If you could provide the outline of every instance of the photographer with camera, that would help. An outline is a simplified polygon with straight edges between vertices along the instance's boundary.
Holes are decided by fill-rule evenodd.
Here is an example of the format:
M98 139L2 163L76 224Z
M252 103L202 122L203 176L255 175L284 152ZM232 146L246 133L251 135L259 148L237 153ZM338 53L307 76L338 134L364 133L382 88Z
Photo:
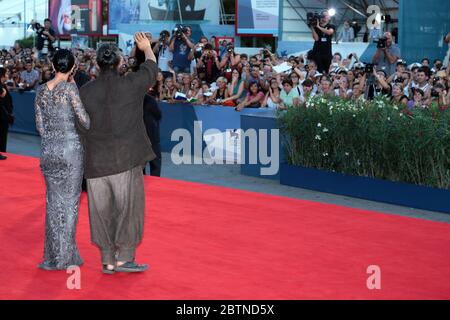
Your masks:
M173 55L173 68L176 73L191 73L190 68L191 64L190 53L194 48L194 44L192 42L190 38L192 35L192 31L191 27L180 25L174 28L172 37L170 40L169 48Z
M396 64L400 57L401 56L399 47L393 42L392 34L390 32L386 32L383 37L378 40L377 45L377 50L373 57L372 62L373 64L377 65L378 69L384 71L388 77L395 73L396 69Z
M445 107L448 106L449 102L448 97L448 91L446 90L446 86L440 83L438 83L433 86L431 93L431 97L430 100L431 104L435 103L437 105L441 107Z
M399 59L396 63L396 69L395 73L394 73L388 77L387 82L390 83L404 83L405 79L404 78L404 74L406 71L407 66L406 61Z
M216 80L220 73L220 64L217 52L213 49L212 45L208 43L204 46L203 52L201 56L198 60L196 67L197 69L197 73L201 79L205 81L209 84Z
M365 100L371 100L375 97L381 96L382 95L386 96L391 97L392 93L392 87L387 81L387 76L385 70L377 70L375 66L371 64L366 64L364 74L360 81L365 84Z
M331 18L328 11L324 10L320 15L308 13L308 25L312 32L312 35L314 39L314 46L308 57L308 60L313 60L316 62L318 71L321 73L325 73L329 72L330 67L332 58L332 37L335 32L336 27L330 23Z
M199 59L201 58L204 51L205 46L209 43L208 38L204 36L202 36L201 38L200 36L199 42L194 46L193 50L190 51L188 59L193 60L195 61L195 65L197 64Z
M221 71L223 75L227 80L227 81L231 82L232 78L232 70L236 68L239 64L241 60L241 59L240 55L235 53L233 43L229 42L231 43L228 43L226 52L220 60L219 68Z
M153 49L154 54L158 57L158 66L165 78L172 76L170 70L170 65L173 59L173 54L169 48L170 34L168 30L163 30L160 34L157 44Z
M33 20L32 20L31 24L33 29L36 33L36 48L39 53L38 59L44 59L48 56L53 54L54 50L53 43L56 39L56 35L54 31L51 27L51 20L47 18L44 21L44 27L40 24Z

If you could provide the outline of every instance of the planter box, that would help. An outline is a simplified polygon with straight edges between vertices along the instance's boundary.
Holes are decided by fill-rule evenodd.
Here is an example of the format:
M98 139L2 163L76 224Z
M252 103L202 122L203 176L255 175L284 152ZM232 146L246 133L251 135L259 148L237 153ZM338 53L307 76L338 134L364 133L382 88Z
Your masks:
M280 166L280 184L328 193L342 195L369 200L410 207L420 209L439 212L450 213L450 190L433 188L364 177L355 176L315 169L301 167L282 163Z

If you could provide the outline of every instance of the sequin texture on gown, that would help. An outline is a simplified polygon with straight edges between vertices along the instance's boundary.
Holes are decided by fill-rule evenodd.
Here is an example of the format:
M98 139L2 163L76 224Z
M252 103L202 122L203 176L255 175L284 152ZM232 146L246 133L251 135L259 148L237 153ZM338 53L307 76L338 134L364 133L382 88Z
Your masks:
M46 208L45 231L44 260L38 267L50 270L61 270L73 265L81 265L83 261L80 256L75 237L84 166L83 164L84 152L76 126L76 122L87 130L90 125L90 119L83 106L76 85L65 81L58 83L51 91L46 84L38 88L35 101L36 121L37 130L41 136L41 151L40 166L45 179L46 189Z

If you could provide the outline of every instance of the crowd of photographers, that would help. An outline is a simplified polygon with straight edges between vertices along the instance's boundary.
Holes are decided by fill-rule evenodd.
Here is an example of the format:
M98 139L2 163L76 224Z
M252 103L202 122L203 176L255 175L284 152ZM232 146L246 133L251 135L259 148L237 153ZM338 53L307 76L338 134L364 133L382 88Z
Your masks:
M450 100L450 68L445 68L441 60L430 61L426 58L419 62L408 64L401 59L400 51L393 41L391 33L386 33L371 62L363 64L355 53L344 57L338 53L331 55L331 37L334 32L334 26L330 25L327 16L324 20L311 27L316 43L312 52L299 56L281 57L265 49L254 55L240 54L234 51L233 44L225 41L216 44L216 38L201 37L197 43L192 38L192 29L188 26L181 26L170 32L164 29L157 38L147 33L152 42L153 49L157 57L160 70L156 83L149 93L160 101L173 102L186 102L205 105L220 105L234 108L239 111L245 108L260 108L283 109L304 104L309 98L316 95L331 96L338 96L344 99L371 99L376 96L386 95L394 102L410 108L417 107L427 108L434 102L443 107L447 107ZM13 48L1 52L0 63L3 67L2 84L10 90L31 90L51 79L53 74L50 59L53 48L51 40L46 39L39 48L23 49L18 42ZM98 71L95 61L95 49L73 49L76 57L78 66L74 78L79 87L98 76ZM125 74L135 71L144 55L134 48L129 56L125 55L123 64L118 72ZM47 37L51 36L51 31L47 30Z

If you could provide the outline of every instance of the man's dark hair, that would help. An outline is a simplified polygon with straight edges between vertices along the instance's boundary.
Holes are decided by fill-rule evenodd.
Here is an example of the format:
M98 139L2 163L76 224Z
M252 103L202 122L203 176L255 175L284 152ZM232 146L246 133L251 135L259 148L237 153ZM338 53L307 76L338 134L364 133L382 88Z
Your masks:
M420 67L417 71L418 73L422 72L426 74L429 78L430 73L430 69L428 67L422 66L424 67Z
M3 67L0 67L0 78L5 77L6 73L7 73L7 69Z
M285 84L290 84L288 85L293 86L293 83L291 79L284 79L282 82L283 87Z
M303 87L313 87L314 84L312 80L310 79L306 79L302 84Z
M164 35L165 37L169 38L170 36L170 32L167 30L163 30L160 32L160 36Z
M120 63L121 59L121 55L118 48L115 44L107 43L101 45L97 52L97 63L100 68L102 72L116 69Z
M54 68L56 72L67 73L71 71L75 63L75 59L71 51L70 51L66 49L59 49L54 55L52 61Z
M52 22L51 19L47 18L44 20L44 24L46 22L50 22L51 23Z
M248 86L249 88L254 85L257 85L259 91L259 82L255 80L251 80L250 82L249 80L249 84Z
M213 48L212 44L208 43L204 46L204 50L213 50Z
M387 73L383 70L377 70L377 74L378 72L382 72L383 73L385 77L387 77Z

